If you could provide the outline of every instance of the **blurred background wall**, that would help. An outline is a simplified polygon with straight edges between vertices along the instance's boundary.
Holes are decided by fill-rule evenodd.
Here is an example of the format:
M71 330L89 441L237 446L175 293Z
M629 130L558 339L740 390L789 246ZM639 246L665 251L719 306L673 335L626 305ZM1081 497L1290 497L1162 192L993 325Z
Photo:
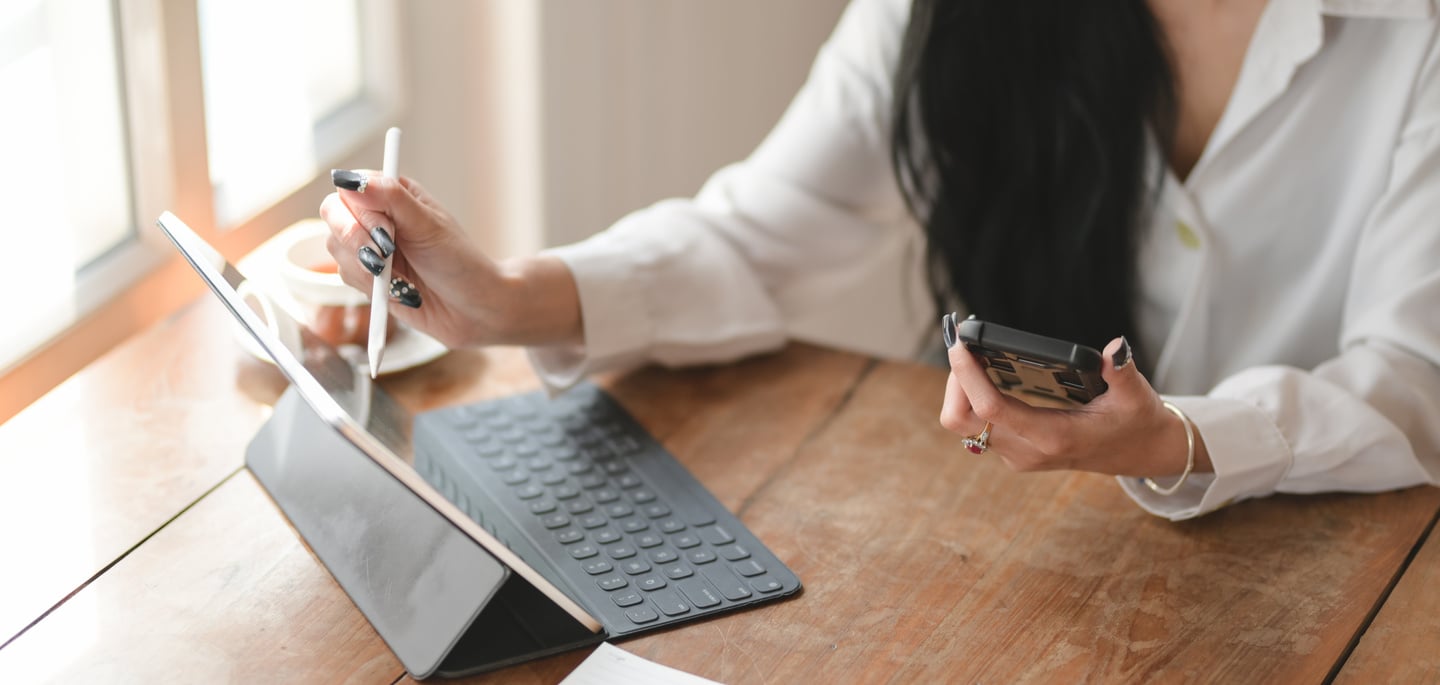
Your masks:
M609 225L627 212L665 198L692 195L713 170L749 154L777 120L805 78L814 55L844 9L844 0L686 2L679 0L616 0L594 1L444 0L402 3L407 173L422 181L493 254L514 254L580 239Z

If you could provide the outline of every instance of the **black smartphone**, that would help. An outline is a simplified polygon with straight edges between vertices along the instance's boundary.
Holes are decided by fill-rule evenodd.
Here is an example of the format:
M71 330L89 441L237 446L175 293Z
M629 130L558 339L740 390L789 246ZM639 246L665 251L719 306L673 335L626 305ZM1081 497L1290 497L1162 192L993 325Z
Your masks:
M958 321L958 314L950 313L942 319L942 330L947 349L961 343L978 359L998 389L1031 405L1056 408L1070 408L1087 403L1106 391L1107 387L1101 373L1103 358L1100 352L1089 347L979 320L973 317Z

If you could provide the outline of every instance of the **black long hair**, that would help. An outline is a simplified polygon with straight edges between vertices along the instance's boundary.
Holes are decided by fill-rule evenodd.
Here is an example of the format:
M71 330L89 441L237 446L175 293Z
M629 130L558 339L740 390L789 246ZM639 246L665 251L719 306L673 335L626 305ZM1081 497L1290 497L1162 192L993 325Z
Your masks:
M1175 96L1165 40L1144 0L915 0L904 40L895 81L892 162L909 206L926 228L928 276L938 306L957 295L979 318L1098 347L1122 333L1135 340L1136 256L1139 228L1146 219L1153 196L1147 191L1147 163L1152 135L1164 158L1174 134Z

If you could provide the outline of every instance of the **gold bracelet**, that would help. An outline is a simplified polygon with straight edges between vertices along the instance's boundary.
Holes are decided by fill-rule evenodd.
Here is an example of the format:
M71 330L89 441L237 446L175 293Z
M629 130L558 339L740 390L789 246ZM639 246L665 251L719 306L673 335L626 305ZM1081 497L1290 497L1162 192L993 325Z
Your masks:
M1185 428L1187 441L1187 455L1185 468L1179 479L1173 484L1168 487L1163 488L1159 486L1150 478L1142 478L1145 484L1154 492L1161 495L1171 495L1176 492L1193 470L1195 454L1195 437L1193 424L1183 411L1169 401L1162 401L1163 406L1180 418Z

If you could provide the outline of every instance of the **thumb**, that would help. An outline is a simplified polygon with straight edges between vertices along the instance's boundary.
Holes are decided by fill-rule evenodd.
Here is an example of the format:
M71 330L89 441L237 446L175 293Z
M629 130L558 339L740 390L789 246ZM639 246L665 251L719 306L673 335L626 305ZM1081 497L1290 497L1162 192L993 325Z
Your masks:
M1132 350L1127 338L1121 336L1110 341L1103 350L1102 377L1112 391L1119 391L1127 394L1140 389L1147 384L1134 362Z

